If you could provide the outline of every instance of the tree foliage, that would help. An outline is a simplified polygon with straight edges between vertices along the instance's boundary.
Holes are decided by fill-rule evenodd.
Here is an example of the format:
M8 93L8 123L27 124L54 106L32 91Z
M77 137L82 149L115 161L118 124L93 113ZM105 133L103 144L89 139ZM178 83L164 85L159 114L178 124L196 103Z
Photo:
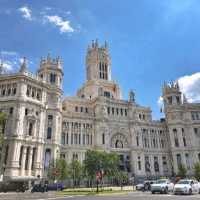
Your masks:
M128 181L128 173L127 172L118 170L116 174L115 173L115 177L117 181L120 185L121 186L121 190L122 190L124 183L125 185Z
M187 173L187 167L186 169L185 165L181 164L178 168L178 174L181 178L185 178Z
M52 180L58 180L63 181L69 177L69 167L64 159L57 159L56 161L51 163L47 174L48 178Z
M80 162L81 161L76 160L72 160L72 162L70 164L70 176L73 180L73 185L76 186L74 185L79 185L80 181L83 176L83 167Z
M94 179L95 179L96 174L98 171L102 171L103 172L105 176L110 177L115 176L113 175L117 172L119 164L119 157L114 153L107 153L103 151L88 150L86 153L86 158L84 162L85 170L87 175L91 180Z
M200 162L196 162L198 163L195 163L194 168L194 175L197 180L200 181Z

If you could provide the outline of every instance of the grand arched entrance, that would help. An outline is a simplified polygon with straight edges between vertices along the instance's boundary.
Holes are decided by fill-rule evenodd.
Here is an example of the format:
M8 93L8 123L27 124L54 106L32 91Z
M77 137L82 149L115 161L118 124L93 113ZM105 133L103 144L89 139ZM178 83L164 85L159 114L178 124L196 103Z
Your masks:
M124 134L118 133L114 135L113 136L111 139L111 143L112 151L118 154L119 155L120 163L119 168L124 171L131 172L130 161L130 154L129 145L127 137Z

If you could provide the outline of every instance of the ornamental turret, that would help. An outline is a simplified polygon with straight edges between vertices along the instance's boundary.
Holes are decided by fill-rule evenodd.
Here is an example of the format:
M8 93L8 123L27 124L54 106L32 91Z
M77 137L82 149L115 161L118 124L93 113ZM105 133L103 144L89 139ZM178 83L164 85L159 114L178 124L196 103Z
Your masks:
M48 54L47 58L41 58L39 70L38 68L38 74L42 80L50 84L58 87L61 88L62 84L63 74L62 63L60 57L58 57L54 59L51 58L50 54Z
M111 79L111 60L108 49L108 45L106 41L105 44L101 46L100 47L97 39L96 41L92 41L92 44L88 46L87 54L86 58L87 76L87 80L97 80L101 79L102 80L106 80L110 81Z

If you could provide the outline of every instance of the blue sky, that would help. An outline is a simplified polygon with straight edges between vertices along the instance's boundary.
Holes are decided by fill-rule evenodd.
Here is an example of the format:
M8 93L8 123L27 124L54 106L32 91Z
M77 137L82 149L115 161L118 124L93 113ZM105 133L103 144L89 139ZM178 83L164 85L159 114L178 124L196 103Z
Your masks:
M108 40L112 62L112 76L121 86L123 97L127 100L129 90L132 89L136 92L136 99L139 104L152 107L154 119L160 117L158 100L161 94L162 82L180 79L181 88L191 102L200 101L200 71L200 0L103 0L50 0L46 1L32 0L27 1L21 0L0 0L0 59L5 62L5 66L10 70L17 70L21 58L25 56L29 61L29 70L35 73L41 56L46 56L48 52L53 56L60 55L63 60L65 77L63 86L65 95L74 95L78 89L85 80L85 57L87 46L92 40L98 38L100 43Z

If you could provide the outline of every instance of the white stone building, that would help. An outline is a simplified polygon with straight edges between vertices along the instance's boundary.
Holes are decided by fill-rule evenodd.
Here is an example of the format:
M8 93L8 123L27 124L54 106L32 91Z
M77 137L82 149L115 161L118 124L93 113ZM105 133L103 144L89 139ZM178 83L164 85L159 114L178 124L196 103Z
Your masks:
M120 88L111 78L111 60L108 49L107 43L100 48L97 41L88 47L86 59L86 71L87 79L84 85L77 91L77 95L73 97L64 97L62 101L62 84L63 74L62 65L60 59L51 59L49 56L41 61L37 74L33 75L28 71L25 59L22 65L19 72L14 74L8 74L2 73L2 65L0 68L0 110L7 113L7 120L4 128L5 140L5 147L1 153L1 171L4 175L4 180L9 180L30 179L38 177L43 177L52 160L62 156L68 163L73 159L78 159L82 162L85 157L85 152L89 149L93 149L104 150L108 152L116 152L121 158L120 168L129 172L130 176L141 177L170 176L177 173L179 164L183 163L187 167L189 176L193 173L193 164L200 160L200 104L187 103L186 98L182 98L182 94L179 89L178 83L164 84L163 89L163 93L165 118L158 121L152 120L151 112L151 108L141 106L136 103L134 93L131 91L129 95L129 100L122 100Z

